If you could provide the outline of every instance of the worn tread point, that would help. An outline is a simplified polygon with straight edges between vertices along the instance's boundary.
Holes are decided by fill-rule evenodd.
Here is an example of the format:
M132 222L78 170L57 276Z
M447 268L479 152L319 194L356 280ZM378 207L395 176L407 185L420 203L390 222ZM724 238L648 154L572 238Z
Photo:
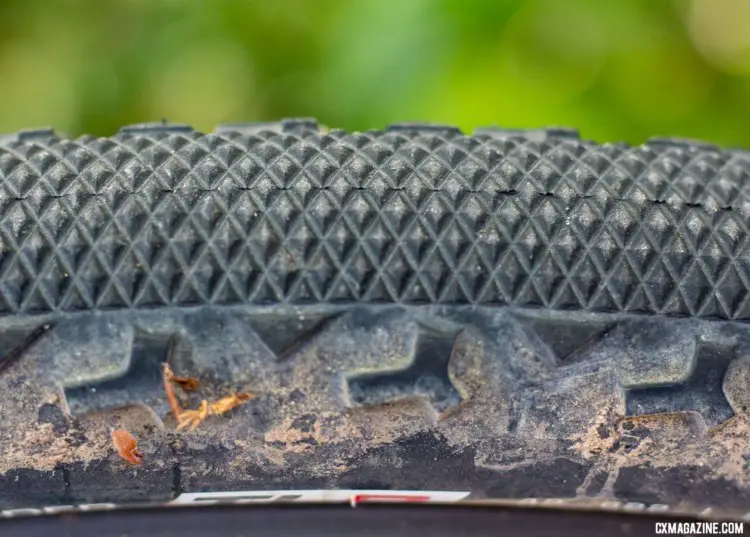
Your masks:
M697 341L693 367L688 378L681 382L650 386L626 388L625 393L626 416L633 416L692 411L700 413L709 427L714 427L730 419L735 414L723 391L723 380L730 363L735 357L735 347L706 342Z
M452 358L455 342L461 331L444 332L420 326L414 348L412 361L406 368L395 371L372 372L349 377L347 381L351 401L357 405L370 406L385 404L412 397L426 398L437 412L442 413L462 403L462 397L452 382L448 372L449 363Z
M340 314L301 318L296 316L276 315L255 318L250 321L250 325L255 333L274 356L280 361L286 359L306 345L321 332L327 328Z
M11 346L7 353L0 355L0 374L10 367L23 356L26 351L30 348L43 336L53 328L52 323L46 323L39 326L27 334L23 335L21 340ZM8 341L7 335L4 334L3 342Z
M574 361L580 356L584 354L610 333L616 325L610 322L588 320L584 322L580 321L569 321L562 319L535 319L523 316L524 323L529 325L534 332L550 349L560 365Z

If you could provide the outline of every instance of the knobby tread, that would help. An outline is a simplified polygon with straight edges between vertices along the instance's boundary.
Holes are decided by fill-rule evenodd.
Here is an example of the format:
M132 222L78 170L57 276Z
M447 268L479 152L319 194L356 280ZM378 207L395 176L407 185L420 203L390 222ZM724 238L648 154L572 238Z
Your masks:
M140 125L109 138L66 139L53 136L24 136L0 146L0 313L12 314L116 308L205 304L372 302L513 305L589 311L650 313L736 319L750 319L750 248L746 239L749 213L750 155L690 145L599 145L552 133L544 137L465 135L451 130L407 128L370 133L320 132L312 122L286 122L275 128L259 126L202 135L184 126Z
M747 384L750 374L750 245L750 153L681 140L653 140L640 147L584 141L574 129L480 129L470 136L441 125L401 124L363 134L326 129L310 118L270 123L227 125L208 135L181 124L157 123L128 126L112 137L67 139L45 129L0 137L0 428L0 509L106 502L170 501L187 492L317 489L467 490L473 499L556 498L750 510ZM181 375L200 379L200 394L180 394L187 408L237 392L251 392L255 398L221 416L210 416L193 432L178 431L163 389L162 363ZM144 454L144 465L131 468L112 447L109 433L117 425L133 432Z

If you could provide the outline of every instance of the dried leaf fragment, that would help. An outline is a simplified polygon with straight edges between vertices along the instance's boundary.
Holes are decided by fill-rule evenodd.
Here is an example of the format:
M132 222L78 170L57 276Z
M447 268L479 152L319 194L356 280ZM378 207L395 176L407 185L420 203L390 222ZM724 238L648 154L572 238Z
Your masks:
M182 377L174 376L171 380L175 383L179 385L183 390L188 391L193 391L197 390L200 385L200 381L198 379L190 377Z
M191 410L189 409L181 413L178 417L178 425L177 429L180 430L190 426L190 430L194 430L201 422L207 418L210 412L208 403L206 400L202 400L200 406L197 410Z
M171 382L174 377L174 374L166 361L163 365L163 383L165 394L172 412L175 417L179 419L179 416L183 413L182 408L174 392L174 389Z
M167 363L165 363L165 376L167 376L168 380L176 384L180 385L180 387L186 391L193 391L197 389L200 385L200 381L198 379L191 377L182 377L174 375L174 374Z
M211 404L209 407L210 414L222 414L234 408L255 397L253 394L247 393L236 393L226 397L225 397Z
M188 427L193 431L210 415L217 415L222 414L256 397L249 393L236 393L209 404L207 400L203 400L197 410L184 410L178 417L178 430Z
M111 434L113 443L119 454L124 460L134 465L140 465L143 461L143 455L137 448L137 441L127 430L120 428L113 430Z

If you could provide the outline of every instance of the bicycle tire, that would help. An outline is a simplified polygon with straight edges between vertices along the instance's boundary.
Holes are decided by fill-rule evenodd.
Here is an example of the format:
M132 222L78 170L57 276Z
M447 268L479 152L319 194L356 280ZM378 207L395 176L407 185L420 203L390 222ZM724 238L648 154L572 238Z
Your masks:
M425 491L426 500L452 490L462 499L586 502L643 509L750 510L747 382L750 377L750 232L750 153L691 141L658 139L640 146L586 142L570 129L513 130L481 129L468 136L451 127L407 123L361 134L321 128L313 119L224 126L207 135L183 125L149 124L126 127L113 137L68 139L45 129L0 137L0 456L0 509L8 516L18 509L85 504L223 500L305 500L315 490ZM187 409L240 391L256 398L203 420L194 431L178 431L162 386L164 360L180 375L200 379L200 394L180 394ZM137 439L144 463L131 466L113 447L110 431L123 426Z

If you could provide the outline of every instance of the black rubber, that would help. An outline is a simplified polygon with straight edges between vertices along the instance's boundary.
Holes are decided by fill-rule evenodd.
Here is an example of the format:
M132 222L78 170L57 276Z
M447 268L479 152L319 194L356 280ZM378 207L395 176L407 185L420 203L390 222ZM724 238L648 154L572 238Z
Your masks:
M0 138L0 505L4 509L101 502L169 501L189 492L336 489L466 490L472 499L556 499L736 511L750 510L747 383L750 378L750 233L750 153L684 141L657 140L639 147L582 141L571 130L509 131L485 128L469 136L449 127L406 124L367 134L325 131L311 120L228 126L211 135L168 124L129 126L111 138L65 139L45 129ZM199 377L202 391L182 403L191 408L237 391L251 391L257 398L221 416L210 416L193 432L177 432L162 388L161 363L167 360L178 375ZM110 445L113 426L128 428L145 454L143 466L129 466Z
M673 517L549 510L463 507L402 507L367 506L355 510L338 507L298 507L293 509L280 506L229 507L137 510L23 518L0 523L0 536L15 537L47 537L51 535L69 535L77 537L228 537L354 537L365 535L372 537L583 537L653 535L672 533L687 534L692 531L699 535L712 530L726 534L742 533L743 523L732 521L707 522L685 517Z

